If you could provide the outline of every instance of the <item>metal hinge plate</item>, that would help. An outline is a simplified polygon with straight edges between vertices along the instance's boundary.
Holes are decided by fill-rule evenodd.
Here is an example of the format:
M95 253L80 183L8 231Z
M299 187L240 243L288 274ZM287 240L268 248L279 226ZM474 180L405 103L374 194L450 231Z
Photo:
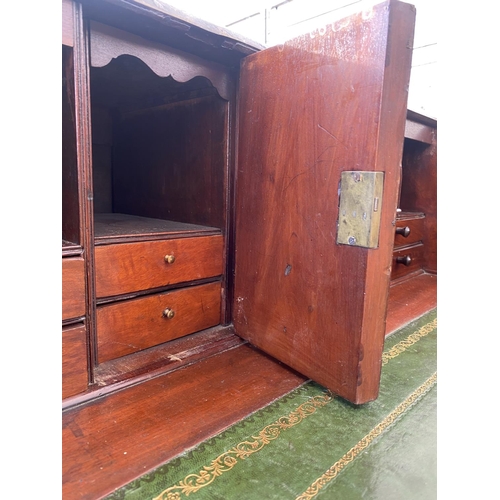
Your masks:
M379 238L384 176L384 172L350 171L344 171L341 175L339 213L337 239L337 244L342 244L367 248L377 248Z

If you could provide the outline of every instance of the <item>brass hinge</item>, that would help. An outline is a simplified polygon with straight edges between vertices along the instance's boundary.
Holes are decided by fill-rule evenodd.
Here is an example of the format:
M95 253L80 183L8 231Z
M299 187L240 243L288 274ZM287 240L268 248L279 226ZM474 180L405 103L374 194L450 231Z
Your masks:
M342 244L367 248L377 248L379 240L384 174L383 172L351 171L346 171L341 174L337 243Z

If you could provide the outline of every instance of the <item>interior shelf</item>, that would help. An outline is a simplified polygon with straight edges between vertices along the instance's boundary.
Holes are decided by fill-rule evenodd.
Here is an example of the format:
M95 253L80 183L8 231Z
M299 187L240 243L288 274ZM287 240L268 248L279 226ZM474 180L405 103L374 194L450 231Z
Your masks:
M156 75L144 62L132 56L122 55L103 67L92 67L90 77L92 92L92 170L94 193L94 237L96 245L135 241L219 234L225 226L225 201L224 188L227 172L227 102L221 98L209 80L201 76L184 83Z
M425 218L425 214L422 212L413 211L409 211L405 210L406 211L401 211L397 213L397 220L410 220L422 218Z
M83 250L82 246L75 242L70 241L63 239L62 242L62 257L66 257L79 256L82 254Z
M116 213L98 213L94 215L95 245L103 244L116 243L127 241L135 241L161 239L206 235L220 234L221 230L218 228L181 222Z

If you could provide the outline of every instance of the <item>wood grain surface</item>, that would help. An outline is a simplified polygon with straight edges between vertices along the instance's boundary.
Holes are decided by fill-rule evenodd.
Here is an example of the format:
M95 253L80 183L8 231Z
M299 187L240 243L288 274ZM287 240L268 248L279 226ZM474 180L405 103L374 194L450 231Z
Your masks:
M234 321L236 331L253 344L349 400L358 403L377 398L380 373L402 153L415 12L412 6L391 0L331 26L245 58L242 64L240 92L240 128L236 202L236 229ZM343 170L383 171L385 175L379 248L372 249L336 244L340 175Z
M97 329L98 359L99 363L135 352L220 324L221 281L213 283L182 289L170 292L160 293L137 299L122 301L112 304L97 307ZM167 308L175 315L171 318L164 317L163 312Z
M65 500L80 499L97 499L228 427L232 424L302 384L306 379L286 368L276 361L248 346L244 345L171 373L110 395L87 405L63 413L63 480L62 495Z
M84 392L87 388L88 382L87 355L87 346L86 327L82 323L62 328L62 399Z
M62 258L62 319L66 320L80 317L85 315L86 299L85 293L86 289L84 262L83 258L73 257L75 258Z
M176 239L159 241L128 243L100 246L95 248L96 297L103 297L123 294L135 291L151 289L176 283L184 282L221 275L223 268L223 237L219 235L205 237ZM175 255L175 263L167 264L163 258L167 255Z

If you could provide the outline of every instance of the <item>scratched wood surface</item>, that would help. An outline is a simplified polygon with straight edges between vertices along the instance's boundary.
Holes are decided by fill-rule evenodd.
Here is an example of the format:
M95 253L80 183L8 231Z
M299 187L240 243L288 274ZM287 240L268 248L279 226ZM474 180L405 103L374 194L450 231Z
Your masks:
M349 400L360 403L376 398L378 391L399 183L415 12L411 5L389 1L326 28L245 58L241 70L239 159L237 168L234 321L236 331L253 344ZM336 244L336 224L338 216L338 186L342 170L372 170L385 171L385 181L379 247L373 250Z
M213 283L189 287L169 292L155 294L144 297L104 305L97 308L97 350L99 363L145 349L220 324L221 282ZM171 318L166 317L163 313L167 308L175 315Z
M65 500L80 499L97 499L208 438L302 384L306 379L247 345L243 345L185 368L113 394L80 408L67 411L63 415L62 445L63 449L63 480L62 495Z

